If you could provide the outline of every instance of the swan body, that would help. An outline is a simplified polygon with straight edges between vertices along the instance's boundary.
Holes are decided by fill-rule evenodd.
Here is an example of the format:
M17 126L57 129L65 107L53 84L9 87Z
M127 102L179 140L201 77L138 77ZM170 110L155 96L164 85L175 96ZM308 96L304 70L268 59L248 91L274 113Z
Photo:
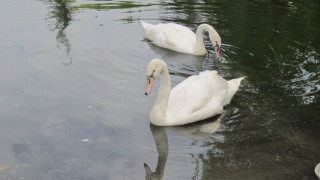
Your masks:
M213 27L207 24L202 24L198 26L196 33L195 33L188 28L184 26L177 24L172 23L162 24L162 23L154 25L145 22L140 20L142 27L146 30L144 37L152 42L158 46L182 53L197 55L205 55L207 51L206 50L203 40L203 36L204 32L208 32L210 40L214 47L215 51L216 57L219 58L219 52L221 44L221 39L219 35Z
M152 59L147 68L147 74L148 80L145 93L147 96L150 92L154 81L157 76L161 75L161 83L157 98L150 114L150 119L152 124L160 126L170 126L187 124L206 119L214 116L223 112L223 106L229 104L232 98L239 88L241 81L244 77L227 81L217 74L217 71L206 71L202 72L198 75L193 75L186 79L171 90L171 83L167 65L163 60L157 59Z

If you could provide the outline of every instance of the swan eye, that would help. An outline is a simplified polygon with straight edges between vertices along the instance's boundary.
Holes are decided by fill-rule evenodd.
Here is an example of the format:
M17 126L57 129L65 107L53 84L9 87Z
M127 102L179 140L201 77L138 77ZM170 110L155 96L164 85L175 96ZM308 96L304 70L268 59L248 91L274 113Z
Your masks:
M150 84L150 80L148 79L152 78L155 79L153 73L154 75L155 70L153 70L152 74L149 76L147 76L148 82L149 80L149 84Z

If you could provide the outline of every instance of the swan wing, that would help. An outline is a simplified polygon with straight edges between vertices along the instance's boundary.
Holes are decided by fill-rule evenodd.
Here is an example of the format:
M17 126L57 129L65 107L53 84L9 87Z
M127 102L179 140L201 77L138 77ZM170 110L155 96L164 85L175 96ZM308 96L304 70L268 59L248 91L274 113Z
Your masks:
M167 115L168 121L175 125L180 125L189 123L205 119L213 116L222 112L223 110L223 103L227 95L228 91L228 82L218 75L216 71L205 71L198 75L192 76L188 78L171 90L168 104Z
M150 27L146 30L145 37L146 38L150 40L155 44L160 47L166 48L169 49L183 53L193 53L196 42L196 35L188 28L181 25L170 23L166 24L160 24L149 26Z
M238 90L241 83L241 81L246 77L240 77L242 78L233 79L228 81L228 93L225 99L223 104L224 106L230 103L231 100L235 94Z

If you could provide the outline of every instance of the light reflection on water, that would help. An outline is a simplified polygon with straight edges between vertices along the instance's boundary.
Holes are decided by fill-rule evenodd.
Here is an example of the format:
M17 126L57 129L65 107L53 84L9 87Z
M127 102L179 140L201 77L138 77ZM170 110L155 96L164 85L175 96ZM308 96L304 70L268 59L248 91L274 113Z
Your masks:
M219 1L130 1L71 1L67 3L55 1L30 1L17 3L13 2L2 2L0 14L3 26L0 47L1 54L0 99L1 124L0 129L0 179L143 179L146 174L142 163L147 163L153 172L160 161L163 179L235 179L262 179L266 178L287 179L310 179L314 177L313 168L320 159L319 148L319 92L320 88L319 73L319 34L320 25L316 21L319 16L319 3L315 1L310 3L286 1L277 2L243 1L239 2ZM160 129L153 127L149 128L149 113L157 93L156 87L149 97L144 97L145 77L145 68L151 58L159 58L166 59L174 86L187 77L204 70L217 70L225 79L247 76L230 105L225 108L229 111L215 133L208 136L197 135L189 129L197 129L198 124L183 127L165 128L168 152L163 152L167 160L157 157L160 155L156 138L151 135ZM194 31L201 22L212 24L218 31L222 38L221 59L215 60L210 42L205 38L208 55L200 57L177 53L157 47L143 40L143 31L137 19L142 19L152 23L165 22L175 22L189 27ZM11 13L12 9L19 9L16 15Z

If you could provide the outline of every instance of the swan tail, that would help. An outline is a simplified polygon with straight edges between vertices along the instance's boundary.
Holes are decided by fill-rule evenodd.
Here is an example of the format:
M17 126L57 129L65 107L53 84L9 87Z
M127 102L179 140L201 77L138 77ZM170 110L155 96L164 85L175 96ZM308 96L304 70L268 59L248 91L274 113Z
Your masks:
M144 22L146 21L139 20L143 28L147 31L149 29L151 29L149 28L153 25L152 24Z
M231 100L235 94L238 90L241 83L241 81L246 77L240 77L242 78L233 79L228 81L228 93L226 97L224 102L224 106L230 103Z

